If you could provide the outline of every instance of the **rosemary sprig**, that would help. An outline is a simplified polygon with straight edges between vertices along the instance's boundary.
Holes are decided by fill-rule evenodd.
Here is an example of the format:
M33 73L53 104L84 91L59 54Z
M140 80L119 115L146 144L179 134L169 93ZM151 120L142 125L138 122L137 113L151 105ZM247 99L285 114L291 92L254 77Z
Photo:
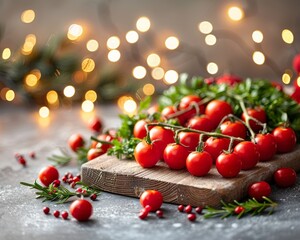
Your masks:
M260 202L253 198L243 202L234 201L233 203L226 203L222 201L222 205L223 205L221 209L217 209L209 206L205 207L205 211L204 218L208 218L219 217L222 219L235 215L239 218L240 218L247 214L256 215L262 214L266 209L270 209L269 210L268 214L272 214L275 208L278 204L270 199L266 197L263 197L264 201ZM243 211L236 211L237 207L242 207Z
M60 148L61 154L61 155L54 154L50 157L46 158L50 161L54 162L54 165L57 166L64 166L69 164L72 159L72 157L65 152L67 151L65 151L61 149Z
M80 185L84 193L85 194L81 194L75 191L71 191L65 187L61 185L57 187L55 187L51 184L47 187L40 185L36 180L33 184L25 182L20 182L21 185L27 186L38 191L35 192L37 196L35 197L38 199L43 199L43 202L48 201L53 201L59 203L65 203L70 198L74 196L78 196L78 197L82 195L85 197L89 196L93 194L99 195L100 192L97 190L88 186L81 182L77 182L76 185Z

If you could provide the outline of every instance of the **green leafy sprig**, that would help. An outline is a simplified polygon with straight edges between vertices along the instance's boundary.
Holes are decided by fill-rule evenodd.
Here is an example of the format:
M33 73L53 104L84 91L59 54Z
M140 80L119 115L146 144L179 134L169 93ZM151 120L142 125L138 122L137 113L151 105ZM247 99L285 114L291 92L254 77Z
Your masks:
M68 165L74 158L77 161L79 166L88 161L87 158L88 148L82 148L84 147L80 148L76 151L76 157L71 156L71 155L64 150L62 149L60 149L61 154L54 154L47 158L49 161L53 162L55 166L63 166Z
M48 201L52 201L58 203L64 203L74 196L79 196L83 195L75 191L71 191L62 185L60 185L57 187L53 186L53 184L51 184L47 187L40 185L36 180L33 184L25 182L20 182L21 185L27 186L33 189L34 189L38 190L35 192L37 196L36 197L37 199L41 199L44 201L42 202ZM99 191L86 185L81 182L77 182L76 185L80 185L82 189L85 193L84 196L89 196L93 194L99 195Z
M261 202L260 202L255 199L250 199L244 202L241 202L235 201L232 203L226 203L222 201L222 205L223 205L221 209L217 209L212 207L207 206L204 210L205 210L204 218L208 218L219 217L222 219L232 216L237 216L237 218L241 218L245 215L250 214L253 216L255 215L259 215L265 212L265 210L269 209L268 214L272 214L275 208L278 204L270 199L266 197L263 197L263 201ZM242 207L243 211L236 212L236 207Z

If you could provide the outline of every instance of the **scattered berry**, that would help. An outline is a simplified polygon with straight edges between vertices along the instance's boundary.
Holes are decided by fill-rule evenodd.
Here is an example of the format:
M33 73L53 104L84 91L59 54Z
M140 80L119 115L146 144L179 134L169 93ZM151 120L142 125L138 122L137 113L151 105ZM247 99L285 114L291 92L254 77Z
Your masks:
M149 212L149 210L148 212L145 208L141 210L139 214L139 218L143 220L148 216Z
M156 211L156 213L157 217L162 218L163 218L163 211L160 209Z
M195 221L196 219L196 214L194 213L189 213L187 217L189 221Z
M67 181L67 177L65 175L62 179L62 180L65 184Z
M178 211L183 212L184 210L184 206L183 205L179 205L178 207Z
M296 182L297 178L297 175L294 169L292 168L278 168L274 174L274 178L276 185L280 187L285 188L293 186Z
M185 212L187 213L191 213L192 211L192 206L191 205L187 205L184 209Z
M57 179L52 182L54 188L55 187L59 187L60 185L60 180Z
M49 207L45 207L44 206L43 211L45 214L49 214L50 210L50 208Z
M150 212L152 208L151 207L150 205L146 205L144 208L146 211Z
M198 207L194 210L199 214L201 214L203 209L203 207L199 207L201 206Z
M34 153L33 151L29 153L29 155L33 160L36 156L35 151Z
M77 177L73 177L72 181L76 183L80 181L80 177L76 176Z
M90 198L93 202L94 201L97 199L97 193L96 195L95 193L91 195Z
M18 161L21 165L26 166L26 162L25 158L21 155L18 159Z
M234 210L234 212L237 216L238 215L245 211L245 208L241 206L237 206Z
M68 219L68 212L67 211L63 211L61 215L64 220Z
M57 210L56 209L53 213L53 215L57 218L59 218L60 214L61 213Z
M77 194L78 193L82 193L82 188L80 187L76 189Z

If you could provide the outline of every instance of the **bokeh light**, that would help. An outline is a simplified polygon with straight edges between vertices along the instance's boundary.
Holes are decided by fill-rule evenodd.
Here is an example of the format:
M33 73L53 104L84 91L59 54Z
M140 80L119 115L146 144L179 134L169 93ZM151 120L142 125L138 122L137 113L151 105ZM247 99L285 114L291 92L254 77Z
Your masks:
M39 115L41 118L45 118L49 117L50 113L50 111L48 107L44 106L40 108L39 111Z
M164 78L164 82L167 84L173 84L177 82L179 77L178 73L174 70L169 70L165 73Z
M141 66L136 66L133 70L132 72L133 76L137 79L142 79L146 76L147 72L145 67Z
M219 69L218 70L218 65L216 63L212 62L211 62L207 64L207 71L209 74L213 74L212 75L217 73Z
M72 24L71 26L70 24L70 28L69 26L67 37L71 40L77 40L83 33L83 29L81 25L77 24Z
M292 44L294 40L294 36L292 32L293 31L291 31L288 29L284 29L282 32L282 38L284 42L288 44Z
M66 86L63 91L64 95L69 98L73 97L75 93L75 88L73 86L69 85L70 86Z
M25 23L29 23L33 22L35 18L35 14L34 10L30 9L28 10L23 11L23 13L21 15L21 21Z
M85 58L82 62L81 66L83 71L89 73L87 72L91 72L93 71L95 67L95 63L93 59L89 58Z
M13 90L9 89L10 90L6 91L5 95L5 99L8 101L13 101L15 98L15 92Z
M138 31L142 32L146 32L150 29L151 23L149 19L150 18L145 17L141 17L137 20L136 25L136 27Z
M147 62L148 66L152 67L156 67L160 64L161 60L159 56L160 55L158 55L154 53L150 54L149 54L147 58Z
M258 64L256 65L260 65L264 64L265 60L265 57L263 53L259 51L255 51L253 54L252 58L253 58L254 63Z
M82 111L88 113L88 112L92 112L94 109L94 104L93 102L89 100L84 100L86 101L83 101L81 105Z
M213 26L210 22L206 21L202 21L204 22L199 23L198 28L200 32L204 34L208 34L212 32L213 28Z
M85 98L86 100L90 100L91 102L95 102L97 99L97 93L93 90L88 90L85 94Z
M129 99L125 100L123 107L124 111L129 114L134 114L137 108L137 106L136 102L132 99Z
M257 43L261 43L263 40L263 33L261 32L262 31L256 30L252 33L252 40Z
M239 21L244 17L244 13L243 9L239 8L241 7L234 6L229 8L227 13L228 13L229 18L234 21Z
M284 73L282 76L282 82L285 84L289 84L291 80L291 76L287 73Z
M120 60L121 55L120 51L116 50L111 50L110 52L109 50L108 56L108 60L112 62L116 62Z
M177 47L178 49L178 47L180 43L178 38L173 36L168 37L165 41L165 45L167 49L171 50L175 50Z
M98 50L99 46L99 44L97 40L93 39L92 39L88 41L86 45L87 50L91 52L94 52Z
M36 86L37 82L38 84L38 80L37 76L31 73L29 74L25 77L25 84L30 87L32 87Z
M154 94L155 90L155 88L153 84L149 83L147 85L146 83L143 87L143 92L145 95L150 96Z
M216 44L217 40L217 38L212 34L210 34L206 36L205 39L205 43L210 46L212 46Z
M107 41L107 48L111 50L113 49L117 49L120 45L120 41L119 37L115 36L111 36Z
M5 60L9 59L11 56L11 52L10 48L5 48L2 53L2 59Z
M127 42L132 44L137 42L139 38L139 36L137 32L132 30L128 32L127 31L126 37L125 37L127 41Z
M56 91L52 90L51 90L47 93L46 98L49 104L53 104L57 103L58 99L58 95Z
M158 67L154 68L151 72L151 75L153 79L158 80L164 79L163 78L165 73L164 69L160 67Z

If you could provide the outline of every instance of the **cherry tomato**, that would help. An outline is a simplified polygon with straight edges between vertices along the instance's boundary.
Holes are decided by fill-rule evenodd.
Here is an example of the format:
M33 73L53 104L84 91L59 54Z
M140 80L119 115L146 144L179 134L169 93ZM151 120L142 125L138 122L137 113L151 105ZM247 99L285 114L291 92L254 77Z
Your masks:
M211 154L212 157L214 162L215 162L217 158L223 151L228 149L230 142L231 141L227 138L217 138L211 137L207 139L204 146L204 151L205 151Z
M101 149L101 150L103 154L107 152L109 148L113 147L112 146L111 144L98 142L96 141L92 141L91 148L96 148ZM101 134L97 136L97 139L102 140L100 141L110 142L114 139L111 135L107 134Z
M258 162L260 158L260 154L256 145L252 142L248 141L244 141L237 144L234 149L234 153L237 155L238 155L242 162L242 170L248 170L254 168Z
M148 123L145 119L140 119L142 120L137 121L135 125L134 126L133 133L134 137L141 139L142 139L147 136L147 131L145 127Z
M71 214L76 220L81 221L87 221L91 216L93 212L93 208L91 203L88 201L84 199L77 199L79 200L75 200L70 206L70 208L69 210Z
M160 159L160 154L155 145L153 144L149 144L145 141L140 141L135 148L134 153L135 160L144 168L150 168L156 165L156 164Z
M271 193L271 189L270 185L267 182L263 181L259 181L261 182L256 182L250 185L248 189L248 193L249 197L254 198L258 201L262 201L263 199L263 197L269 197L269 196Z
M248 115L256 119L262 123L266 123L267 121L267 116L265 110L261 107L257 107L255 108L248 108L247 111ZM255 132L259 132L262 128L263 127L255 122L256 121L250 120L249 122L251 129ZM241 117L243 121L246 121L246 116L244 112Z
M88 125L89 129L96 132L100 132L102 128L103 125L101 119L99 117L95 116L88 121Z
M147 111L148 114L151 115L155 113L159 112L159 105L158 104L154 104L154 105L148 108Z
M184 124L186 120L186 116L185 118L184 114L179 115L175 117L172 117L175 113L177 113L177 110L175 106L168 106L164 108L161 113L163 118L167 120L172 118L173 119L177 119L177 121L178 121L180 125L184 125Z
M189 120L186 125L190 128L193 129L203 131L210 132L214 130L214 125L210 119L210 118L205 115L200 115L202 116L195 116L190 119Z
M234 122L228 121L226 121L222 123L220 127L221 133L227 135L235 137L239 137L245 139L246 139L247 135L247 129L244 124L238 121Z
M150 206L152 208L150 208L152 212L156 211L156 210L160 209L161 206L163 202L163 197L161 193L159 191L155 190L145 190L140 197L140 204L145 208L146 206Z
M280 153L285 153L290 152L295 148L297 140L296 137L296 135L293 129L288 127L278 127L274 129L272 133L275 138L275 140L277 144L277 152Z
M174 143L172 143L167 145L164 151L164 159L165 163L169 166L169 168L174 170L178 170L182 169L186 167L186 159L189 154L189 152L186 148L181 145Z
M242 162L238 155L237 155L234 153L221 153L223 154L219 155L216 161L216 168L219 173L225 178L232 178L237 176L241 170L242 164Z
M100 149L98 148L90 148L87 153L87 157L88 161L90 161L104 154L104 153L100 147Z
M290 168L280 168L276 170L273 176L276 184L277 186L285 188L290 187L294 185L295 185L297 179L297 175L294 169Z
M217 78L216 81L217 84L226 84L231 86L237 84L235 83L239 83L243 80L240 77L232 75L226 74L224 74L224 75Z
M213 160L210 154L204 151L205 152L201 152L193 151L195 152L191 152L186 159L186 166L188 171L193 175L198 177L207 175L210 170L212 166Z
M154 126L149 132L150 138L152 142L153 140L153 145L157 148L160 153L160 159L163 159L163 153L165 148L169 143L173 143L174 141L174 132L170 129L166 129L162 127L158 126Z
M57 169L53 166L47 166L40 170L39 175L39 179L43 185L48 186L55 180L59 179L59 173Z
M186 109L190 107L190 105L194 104L199 106L199 114L203 114L204 113L205 107L203 104L199 105L202 99L198 96L194 95L189 95L184 97L180 100L179 107L180 110ZM196 113L196 109L195 108L193 112Z
M200 134L192 132L180 132L179 135L178 134L180 144L188 149L188 151L195 151L195 150L199 144L199 142Z
M260 161L267 161L271 160L276 153L277 149L277 146L275 138L272 134L257 134L255 138L255 143L256 141L257 148L260 153Z
M229 114L233 114L233 110L230 104L225 101L219 100L213 100L207 104L206 108L205 113L211 120L214 125L214 128L216 128L222 119Z
M71 149L75 152L80 148L84 146L84 142L83 137L79 134L73 134L73 136L72 134L68 140L68 144Z

